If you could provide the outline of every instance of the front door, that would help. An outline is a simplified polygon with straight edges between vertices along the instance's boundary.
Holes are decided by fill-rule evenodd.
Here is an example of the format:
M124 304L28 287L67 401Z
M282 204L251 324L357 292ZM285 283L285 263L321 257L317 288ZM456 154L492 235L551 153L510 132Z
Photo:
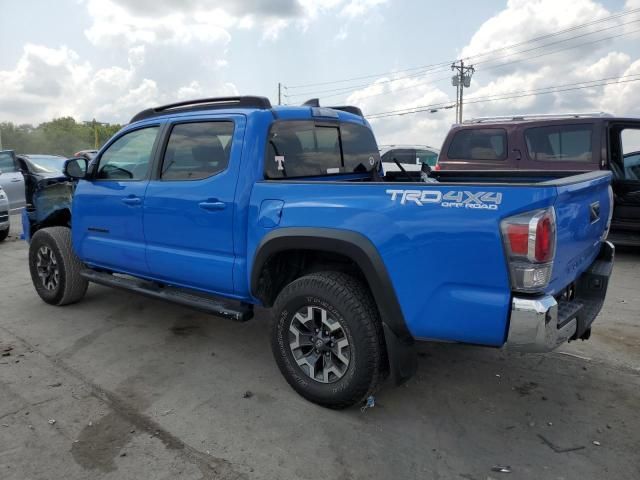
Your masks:
M112 141L96 160L97 164L90 180L80 180L76 189L72 210L72 225L74 249L84 261L93 265L128 273L140 275L148 274L145 252L145 242L143 230L143 200L149 180L149 172L160 127L155 125L126 132Z
M612 222L612 230L618 232L622 231L640 236L640 123L618 124L611 129L610 138L611 150L610 165L614 178L612 184L615 200L615 205Z
M233 240L234 199L242 148L242 135L245 117L235 115L233 119L216 117L185 123L174 123L168 127L168 138L165 143L158 169L148 186L144 203L144 227L147 244L147 257L151 274L156 279L182 286L224 294L233 294L234 245Z
M14 153L13 151L0 151L0 186L6 193L9 203L9 209L14 211L25 206L25 187L23 175L18 169Z

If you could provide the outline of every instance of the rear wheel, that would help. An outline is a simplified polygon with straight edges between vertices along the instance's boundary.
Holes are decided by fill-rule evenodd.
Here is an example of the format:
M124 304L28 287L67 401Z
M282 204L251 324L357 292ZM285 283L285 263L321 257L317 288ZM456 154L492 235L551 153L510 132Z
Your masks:
M72 250L70 229L65 227L51 227L37 231L31 240L29 252L29 264L32 281L39 296L47 303L58 306L74 303L82 299L86 292L89 283L80 274L83 265Z
M287 285L278 296L273 308L275 316L272 328L272 348L277 364L288 383L303 397L315 403L332 408L346 408L364 400L375 391L382 379L385 359L382 329L377 310L369 292L360 281L346 274L338 272L322 272L304 276Z
M8 227L4 230L0 230L0 242L4 241L8 236L9 234L10 228Z

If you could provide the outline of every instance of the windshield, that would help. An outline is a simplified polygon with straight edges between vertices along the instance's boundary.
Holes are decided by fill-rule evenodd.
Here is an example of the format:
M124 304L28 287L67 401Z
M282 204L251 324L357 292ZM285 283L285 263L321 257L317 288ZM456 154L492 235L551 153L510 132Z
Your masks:
M34 173L62 173L63 166L66 158L58 156L32 155L27 158L31 168Z

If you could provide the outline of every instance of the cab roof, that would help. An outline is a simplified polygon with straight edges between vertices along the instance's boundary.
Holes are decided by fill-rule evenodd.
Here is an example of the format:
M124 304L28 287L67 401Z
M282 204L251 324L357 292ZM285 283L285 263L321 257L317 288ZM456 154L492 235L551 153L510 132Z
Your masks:
M206 113L218 111L226 111L238 113L248 113L261 110L269 110L276 118L302 118L321 117L345 120L356 120L363 123L363 115L359 108L352 106L321 107L317 98L306 102L301 106L272 106L268 98L259 96L235 96L233 97L217 97L189 100L146 109L133 116L129 123L133 123L153 118L176 114L195 113Z

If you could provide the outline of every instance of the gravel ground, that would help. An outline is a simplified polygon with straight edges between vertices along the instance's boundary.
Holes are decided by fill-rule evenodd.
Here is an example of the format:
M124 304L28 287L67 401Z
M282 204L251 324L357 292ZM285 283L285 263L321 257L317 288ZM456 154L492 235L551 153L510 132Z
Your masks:
M27 245L15 236L0 245L0 402L0 479L51 479L392 479L639 479L640 470L640 249L619 251L606 305L595 325L591 341L568 344L551 355L521 355L493 349L443 344L420 345L418 375L401 387L386 386L376 396L376 407L365 410L330 411L306 402L290 389L273 363L268 343L268 311L259 311L252 322L238 324L165 303L94 285L80 304L59 308L42 303L33 290L27 268ZM492 471L497 465L509 467L511 474Z

